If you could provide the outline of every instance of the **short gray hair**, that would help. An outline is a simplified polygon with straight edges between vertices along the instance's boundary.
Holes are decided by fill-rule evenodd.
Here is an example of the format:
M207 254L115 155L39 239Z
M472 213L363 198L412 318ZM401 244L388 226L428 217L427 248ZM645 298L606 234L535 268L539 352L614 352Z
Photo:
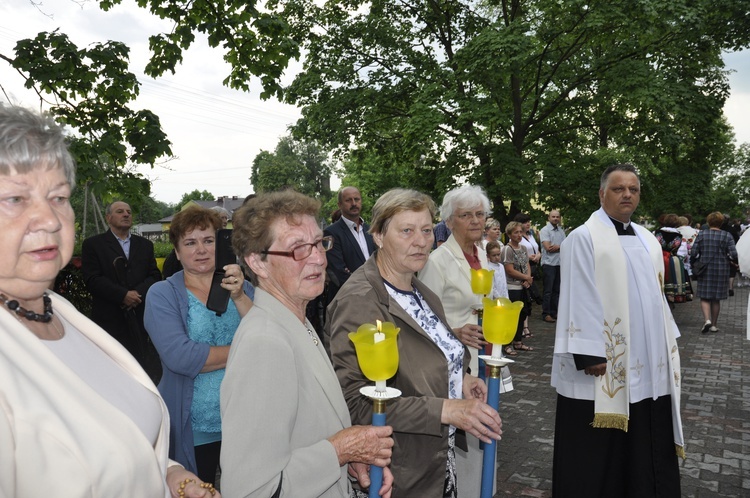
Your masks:
M210 208L210 209L217 212L219 215L223 214L227 216L227 220L228 219L232 218L228 210L220 206L214 206Z
M448 220L453 214L456 209L464 209L471 208L480 204L487 215L491 214L490 202L482 187L470 185L465 185L454 189L445 194L442 205L440 209L440 216L442 220Z
M56 123L49 114L40 114L22 107L4 104L0 104L0 174L10 175L12 170L22 174L26 174L38 169L48 169L61 168L71 188L75 187L75 163L68 150L62 127Z

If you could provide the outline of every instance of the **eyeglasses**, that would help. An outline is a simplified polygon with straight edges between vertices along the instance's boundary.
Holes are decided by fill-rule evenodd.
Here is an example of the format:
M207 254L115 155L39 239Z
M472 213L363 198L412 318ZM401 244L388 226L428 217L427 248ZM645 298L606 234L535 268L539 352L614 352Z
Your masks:
M484 211L478 211L473 213L471 212L465 212L455 216L462 221L467 221L471 219L475 218L479 220L483 220L487 217L487 213Z
M265 250L260 252L261 254L268 255L275 255L291 257L296 261L304 260L312 254L313 247L315 247L321 252L326 252L333 247L334 240L332 236L326 236L313 243L302 244L293 248L291 251L277 251Z

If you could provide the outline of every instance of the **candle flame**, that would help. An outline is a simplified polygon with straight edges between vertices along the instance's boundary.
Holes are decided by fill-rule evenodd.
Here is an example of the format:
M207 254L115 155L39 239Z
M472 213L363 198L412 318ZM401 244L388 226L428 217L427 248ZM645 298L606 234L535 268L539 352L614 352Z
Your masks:
M380 320L376 320L376 327L378 332L381 332L382 330L382 322Z

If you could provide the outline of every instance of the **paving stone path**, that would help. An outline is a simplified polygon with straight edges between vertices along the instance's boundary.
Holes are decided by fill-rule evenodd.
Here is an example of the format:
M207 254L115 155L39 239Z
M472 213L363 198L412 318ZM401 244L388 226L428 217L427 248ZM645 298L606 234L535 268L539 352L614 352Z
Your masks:
M677 340L680 347L683 379L682 402L682 416L688 457L681 462L682 496L702 498L719 497L750 497L750 341L746 339L746 312L750 288L735 288L736 295L723 301L718 326L720 333L700 335L703 322L699 301L676 305L674 316L683 337ZM552 463L556 394L549 384L554 340L554 325L540 320L540 307L536 306L529 325L535 336L525 342L537 349L532 352L520 352L512 369L514 391L500 397L500 412L504 422L504 435L498 446L497 496L551 498Z

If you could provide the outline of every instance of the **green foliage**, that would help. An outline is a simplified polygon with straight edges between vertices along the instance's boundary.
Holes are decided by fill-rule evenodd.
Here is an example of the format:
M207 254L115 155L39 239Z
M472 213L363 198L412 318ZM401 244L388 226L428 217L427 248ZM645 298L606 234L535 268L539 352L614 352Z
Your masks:
M339 172L342 186L356 186L361 192L363 205L362 213L363 219L369 219L372 206L383 193L395 187L411 188L425 193L431 196L439 206L443 193L455 185L454 180L444 175L444 170L440 169L434 158L422 157L416 159L411 162L403 159L404 155L395 150L388 153L377 153L366 150L360 149L351 152L344 162ZM323 210L326 215L337 209L337 197L335 194Z
M214 195L210 192L206 190L201 191L197 189L192 191L184 194L178 203L174 207L174 213L178 212L189 202L193 200L208 201L214 200Z
M292 188L303 194L318 198L325 202L331 195L330 185L331 167L328 160L328 155L316 143L297 140L290 136L281 138L273 152L262 151L253 159L252 173L250 178L254 191L258 193L273 191L286 188Z
M290 59L300 57L301 36L307 36L308 31L294 32L278 12L274 12L275 2L269 2L258 6L255 0L195 0L190 2L167 0L137 0L137 4L162 19L167 19L173 22L171 31L150 36L149 44L152 55L146 67L146 74L155 77L163 75L167 71L174 73L176 66L183 61L183 54L194 42L196 33L206 34L210 47L220 47L224 54L224 60L231 66L230 73L224 80L224 84L232 88L248 91L250 78L254 76L260 78L263 86L262 99L281 95L282 88L279 81ZM99 5L106 12L122 0L100 0Z
M704 218L709 212L718 210L733 217L744 219L748 217L748 209L750 205L750 143L744 143L736 149L735 154L719 168L718 174L713 182L713 195L714 203L709 208L694 214Z
M139 223L155 223L159 220L167 217L174 213L174 210L172 206L164 202L156 200L151 197L146 197L140 201L136 206L131 204L131 208L136 212L136 218Z
M712 201L706 185L716 164L709 159L725 155L721 109L729 91L721 57L722 49L749 45L747 22L716 12L714 1L700 0L598 2L542 0L503 2L407 2L351 0L345 3L286 0L290 26L320 26L304 47L310 55L284 97L288 102L303 106L303 117L293 132L336 150L343 160L348 183L371 185L374 193L396 186L420 186L437 198L455 181L468 181L484 186L493 201L496 217L504 222L520 210L540 213L551 207L560 207L567 219L580 220L597 205L598 176L611 161L631 161L639 167L644 182L672 203L691 201L696 209ZM662 180L682 175L688 190L662 190ZM641 215L648 215L664 206L645 197ZM738 7L725 0L727 8L747 19L748 6ZM390 174L423 162L431 166L400 175ZM366 151L368 167L362 167L361 151Z
M153 241L154 247L154 253L156 258L166 258L171 252L174 248L170 242L160 241Z
M159 158L171 155L170 143L161 128L159 118L149 110L132 110L129 105L138 95L139 85L134 74L128 71L129 48L121 43L112 41L94 44L87 48L79 48L64 34L55 31L39 33L35 38L17 41L14 58L0 55L25 77L25 87L35 90L50 107L50 111L57 121L73 129L70 150L78 164L77 181L80 186L88 185L98 198L115 193L124 197L148 196L151 186L147 180L127 167L128 163L154 164Z
M53 289L73 304L76 309L87 316L91 316L92 306L91 296L85 284L82 273L80 263L80 257L74 257L72 261L61 270L56 277ZM76 254L80 254L80 247L79 250Z

